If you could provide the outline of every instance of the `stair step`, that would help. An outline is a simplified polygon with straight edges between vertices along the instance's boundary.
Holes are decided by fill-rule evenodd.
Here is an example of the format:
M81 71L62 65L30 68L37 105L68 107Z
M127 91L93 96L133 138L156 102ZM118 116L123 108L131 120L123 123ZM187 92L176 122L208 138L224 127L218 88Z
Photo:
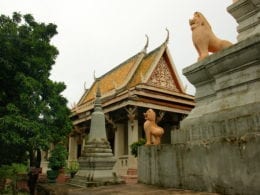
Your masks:
M136 175L124 175L120 177L126 182L124 183L130 184L134 184L138 182L138 176Z
M129 168L127 171L127 175L137 175L137 169Z
M70 180L69 184L74 186L81 187L95 187L108 185L117 184L121 184L125 183L125 181L119 178L118 177L115 181L114 179L110 179L102 181L86 181L88 180L84 177L79 176L75 176L74 178Z

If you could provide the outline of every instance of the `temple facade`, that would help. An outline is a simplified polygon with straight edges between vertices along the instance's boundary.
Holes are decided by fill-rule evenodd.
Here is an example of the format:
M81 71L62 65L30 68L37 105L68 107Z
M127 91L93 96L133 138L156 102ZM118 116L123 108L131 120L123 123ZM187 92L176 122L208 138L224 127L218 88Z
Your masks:
M146 137L143 129L144 117L143 113L150 108L154 109L157 115L158 125L164 128L165 132L162 138L162 144L171 143L171 132L178 127L180 122L193 108L195 104L193 96L187 94L178 75L169 51L167 47L168 39L157 48L147 54L146 50L148 45L148 40L143 50L125 61L94 81L90 88L86 90L79 101L71 111L71 118L73 122L73 129L69 136L69 161L76 160L81 156L82 150L88 136L90 130L91 114L94 108L94 104L98 83L100 87L102 108L106 119L106 130L108 141L109 141L114 155L117 161L114 167L114 171L119 175L124 175L129 168L137 168L136 158L131 155L130 145L134 142Z

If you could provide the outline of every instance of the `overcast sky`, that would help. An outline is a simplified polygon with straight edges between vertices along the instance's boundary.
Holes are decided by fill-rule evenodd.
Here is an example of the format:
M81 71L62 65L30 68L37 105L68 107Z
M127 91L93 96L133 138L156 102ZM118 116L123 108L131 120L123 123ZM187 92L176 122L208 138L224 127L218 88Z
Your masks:
M97 77L101 76L116 66L142 50L146 41L145 34L149 35L149 41L148 52L154 49L166 40L166 27L170 32L170 39L168 45L170 51L175 65L184 85L188 85L187 92L193 95L195 90L182 74L182 69L196 62L198 55L192 43L190 27L188 21L196 10L203 13L210 23L215 34L220 38L236 43L236 38L237 34L236 30L237 24L233 17L227 12L226 8L232 4L232 0L141 0L32 0L0 0L0 13L11 16L14 11L24 14L29 13L33 15L37 22L53 23L58 26L58 34L53 38L52 43L59 49L59 55L53 68L51 76L52 80L65 82L67 88L63 94L69 100L69 107L73 102L78 102L84 91L84 82L87 89L90 87L93 81L93 72L95 71Z

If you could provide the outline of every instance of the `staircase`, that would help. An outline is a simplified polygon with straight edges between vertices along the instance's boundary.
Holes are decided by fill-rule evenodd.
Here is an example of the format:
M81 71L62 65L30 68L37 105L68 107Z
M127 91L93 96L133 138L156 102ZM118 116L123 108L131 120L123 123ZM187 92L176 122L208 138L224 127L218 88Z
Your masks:
M137 169L131 168L130 167L127 171L127 175L124 175L120 177L125 181L126 184L134 184L138 182L138 180Z

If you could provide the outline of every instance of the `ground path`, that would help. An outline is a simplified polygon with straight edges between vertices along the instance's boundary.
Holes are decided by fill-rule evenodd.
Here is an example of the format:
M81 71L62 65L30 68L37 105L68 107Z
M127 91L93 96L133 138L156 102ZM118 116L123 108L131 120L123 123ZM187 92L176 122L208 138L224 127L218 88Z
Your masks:
M216 193L200 192L196 192L188 190L177 189L171 188L165 188L149 185L142 184L138 183L139 184L127 184L113 185L97 187L85 188L80 188L74 187L64 184L59 184L44 186L45 187L46 187L53 192L50 194L65 195L118 195L122 194L131 195L196 195L217 195ZM38 195L42 195L42 193L38 193Z

